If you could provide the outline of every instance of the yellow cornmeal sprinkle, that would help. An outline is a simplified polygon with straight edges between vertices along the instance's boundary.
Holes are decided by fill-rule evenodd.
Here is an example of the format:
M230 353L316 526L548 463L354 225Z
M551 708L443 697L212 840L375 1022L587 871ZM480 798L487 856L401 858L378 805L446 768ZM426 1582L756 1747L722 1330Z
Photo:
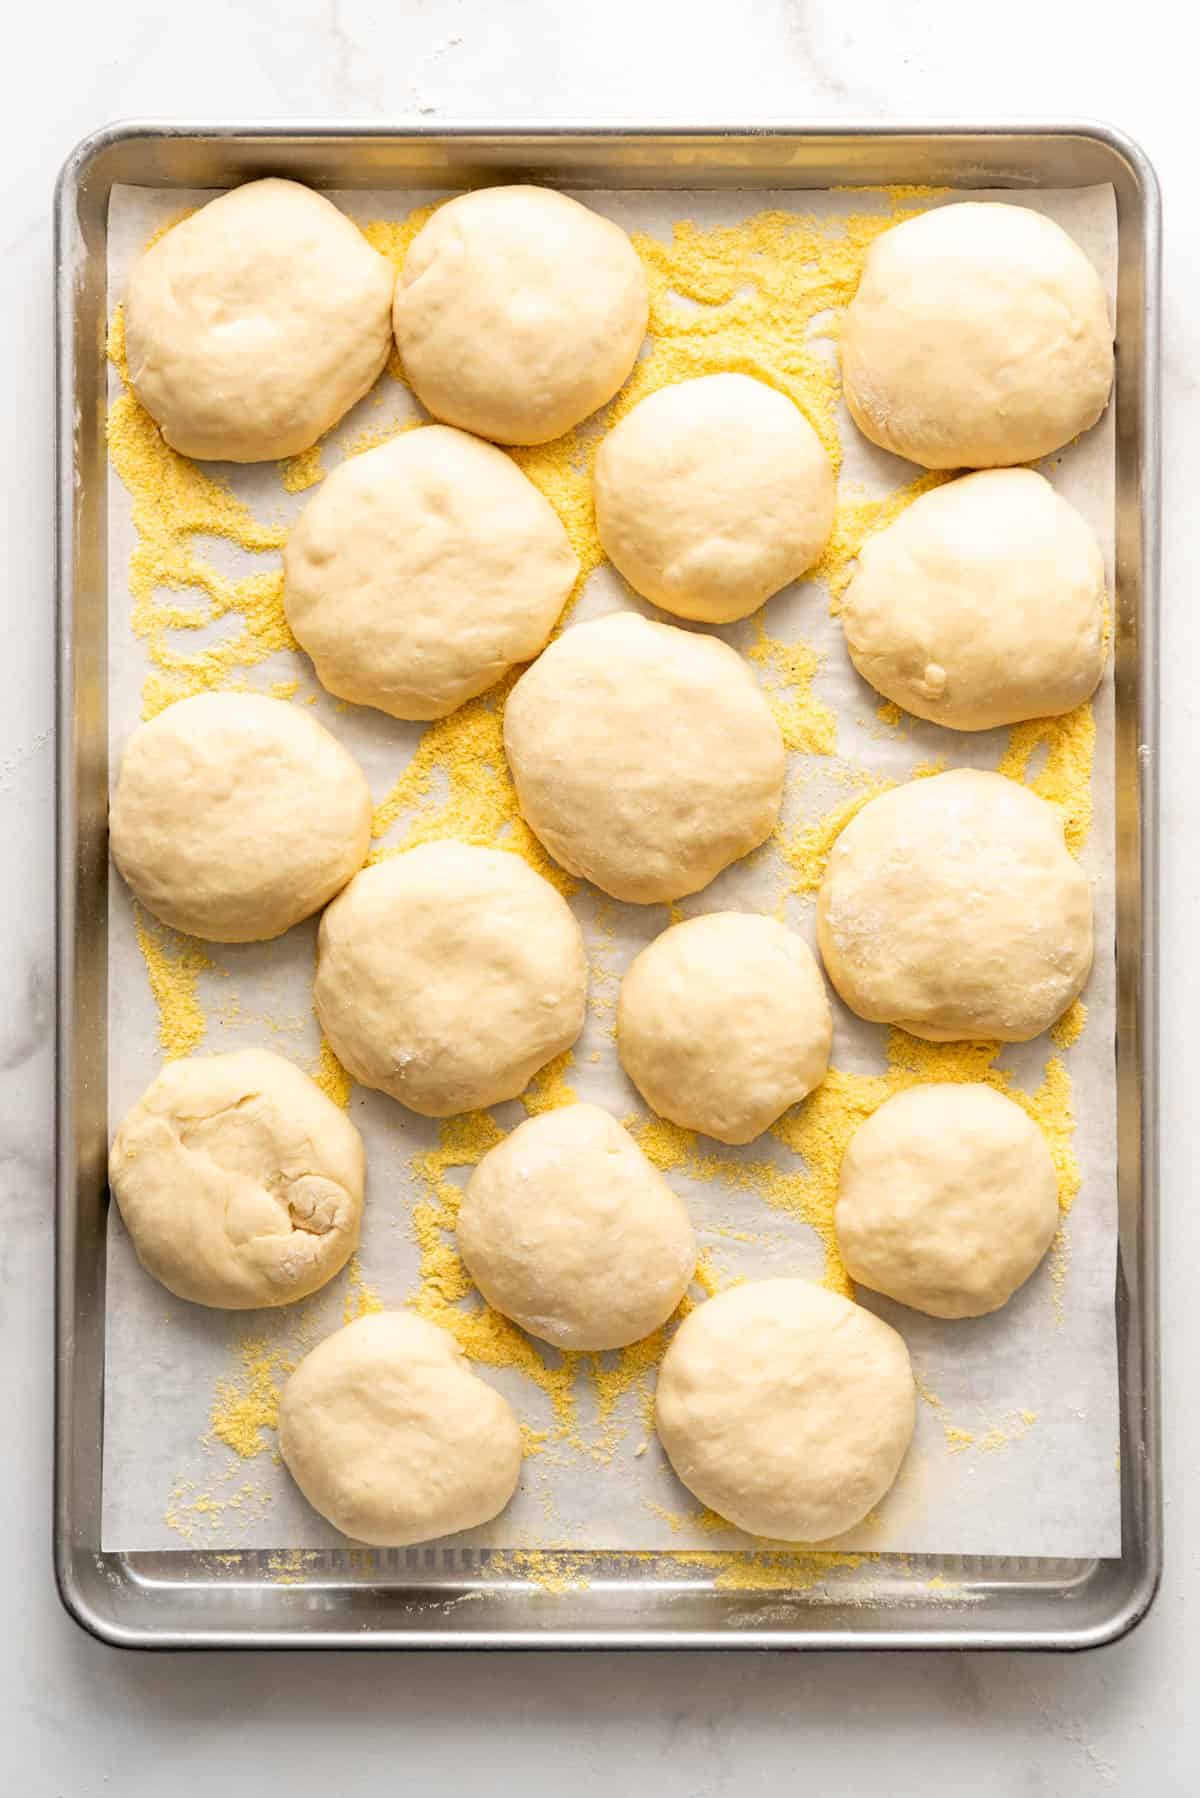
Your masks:
M343 1110L348 1109L353 1086L353 1079L337 1057L326 1037L322 1034L317 1062L308 1069L310 1076L326 1095Z
M577 1102L577 1095L566 1079L566 1074L574 1063L574 1052L568 1049L542 1067L532 1078L527 1088L520 1096L520 1102L531 1117L555 1109L571 1105Z
M589 1557L582 1554L574 1555L560 1551L530 1550L509 1550L489 1552L486 1565L487 1571L514 1575L554 1595L587 1589L590 1585Z
M159 1015L158 1039L167 1061L191 1055L204 1040L208 1022L198 996L199 975L215 966L200 944L150 919L137 904L134 908L135 932Z
M837 721L833 709L812 692L812 683L821 661L815 651L801 641L786 643L768 636L760 614L755 623L755 639L747 652L749 658L764 670L764 690L787 749L827 755L836 753Z
M243 1340L236 1349L240 1369L233 1379L217 1381L210 1421L209 1439L215 1438L244 1459L252 1459L272 1446L263 1432L277 1430L281 1385L295 1365L295 1357L281 1345L260 1336Z
M861 790L812 822L789 833L780 831L778 839L780 851L792 875L791 890L800 895L813 895L820 889L834 843L850 820L871 800L895 784L890 781L871 777Z
M835 615L840 612L842 598L853 577L855 563L865 541L892 523L920 496L954 477L952 472L928 471L883 497L870 497L860 492L839 492L834 524L829 541L809 577L823 580L831 595L830 611Z
M1051 1028L1049 1034L1052 1041L1059 1049L1066 1050L1073 1046L1080 1038L1086 1026L1087 1014L1087 1007L1082 1000L1076 999Z
M1087 841L1092 819L1091 778L1097 730L1091 705L1087 702L1062 717L1036 720L1015 725L1010 732L1009 743L997 771L1019 782L1023 781L1035 752L1045 744L1047 751L1044 767L1030 782L1033 791L1061 811L1068 847L1077 855Z
M365 1316L380 1313L385 1309L377 1290L366 1281L357 1253L348 1263L347 1278L343 1301L343 1325L347 1325Z
M167 1525L186 1539L191 1539L196 1528L205 1527L215 1532L227 1523L226 1511L235 1513L235 1521L247 1523L259 1520L267 1514L272 1500L270 1492L247 1481L224 1497L216 1497L210 1492L197 1491L195 1481L177 1480L171 1491L163 1517Z
M325 470L322 463L321 444L317 443L299 454L288 459L281 464L281 482L286 492L294 494L302 492L317 484L324 478Z
M832 1572L858 1569L867 1561L877 1561L882 1557L872 1552L843 1552L837 1551L785 1552L678 1551L668 1550L665 1555L673 1564L710 1570L715 1573L714 1587L721 1591L765 1592L806 1591L825 1581Z

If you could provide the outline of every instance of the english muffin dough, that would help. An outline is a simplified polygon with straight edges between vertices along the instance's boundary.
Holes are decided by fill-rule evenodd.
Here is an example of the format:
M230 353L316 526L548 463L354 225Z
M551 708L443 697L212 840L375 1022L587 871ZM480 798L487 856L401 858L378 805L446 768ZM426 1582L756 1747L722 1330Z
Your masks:
M489 1303L530 1333L568 1351L617 1349L648 1335L669 1319L685 1292L696 1265L697 1245L685 1206L614 1117L594 1105L575 1104L530 1118L486 1154L470 1178L457 1219L457 1243L467 1270Z
M817 906L818 941L827 973L840 996L860 1017L895 1024L926 1040L987 1039L1026 1041L1046 1030L1082 990L1093 960L1092 901L1089 883L1066 847L1059 813L1029 789L997 773L961 769L908 783L874 798L846 825L833 846Z
M594 487L597 529L602 546L617 569L638 592L669 612L690 619L722 623L747 616L783 587L798 579L818 559L829 537L834 517L834 474L819 438L798 407L788 397L754 378L724 372L681 382L658 390L639 403L602 441L594 463Z
M537 186L504 186L472 190L439 207L411 243L395 292L394 329L404 368L418 398L435 417L503 443L536 444L558 437L612 398L632 370L649 321L645 271L627 235L610 221L561 193Z
M293 631L329 692L407 720L440 718L499 680L515 663L531 660L543 648L578 573L578 562L557 513L505 453L477 438L442 425L412 431L344 462L325 479L290 531L285 556L285 609Z
M841 362L846 403L859 430L881 447L929 468L985 468L1031 461L1050 453L1096 423L1106 404L1113 379L1113 333L1102 282L1085 253L1055 222L1028 208L993 202L960 202L906 220L880 235L868 250L858 290L845 315L841 340Z
M725 912L695 917L669 928L636 956L621 985L617 1024L619 1057L625 1070L653 1111L675 1123L732 1144L745 1144L761 1134L782 1112L811 1092L827 1071L832 1029L831 1009L820 972L804 939L774 919L749 913Z
M730 1287L692 1312L679 1328L662 1361L656 1396L655 1426L677 1476L702 1503L749 1533L790 1541L824 1541L857 1525L891 1487L907 1450L915 1423L914 1384L906 1345L897 1333L870 1312L806 1280L779 1278Z
M303 1358L286 1385L279 1405L279 1446L287 1469L312 1507L350 1538L377 1546L406 1546L475 1527L495 1517L511 1499L520 1477L521 1441L518 1420L502 1395L473 1373L453 1336L411 1313L395 1311L364 1315L327 1338Z
M340 1109L295 1065L265 1050L246 1050L169 1062L126 1116L113 1140L109 1166L110 1184L139 1259L148 1272L179 1297L199 1304L236 1310L288 1304L314 1293L341 1270L358 1244L364 1185L364 1150L359 1133Z
M365 394L384 367L389 351L393 269L346 216L319 194L294 182L273 178L250 182L211 201L160 238L140 259L131 273L125 307L128 371L136 394L173 448L190 457L250 463L290 456L307 449Z
M242 693L203 693L178 701L134 731L124 752L110 813L110 846L118 869L139 900L169 926L208 940L231 943L272 939L321 908L363 864L370 839L371 797L362 769L332 735L304 711L278 698Z
M1029 469L1005 468L974 473L920 496L892 524L864 544L840 613L850 655L859 673L884 695L917 716L958 730L979 730L1070 711L1093 693L1103 669L1105 584L1102 551L1088 523L1040 475Z
M941 1318L975 1317L999 1309L1038 1266L1053 1240L1059 1217L1056 1169L1044 1136L1021 1107L988 1084L928 1084L917 1085L890 1098L853 1134L843 1159L835 1221L842 1256L853 1280L916 1309Z
M506 705L505 744L524 818L555 860L618 899L647 903L670 901L705 887L722 869L764 841L775 824L782 798L785 756L781 734L747 664L720 639L648 621L634 613L618 613L566 630L517 682Z
M570 909L555 890L515 854L447 841L423 845L365 868L321 918L314 997L318 1018L335 1052L356 1080L389 1094L423 1116L441 1117L516 1098L539 1068L574 1042L584 1023L587 974L581 935Z

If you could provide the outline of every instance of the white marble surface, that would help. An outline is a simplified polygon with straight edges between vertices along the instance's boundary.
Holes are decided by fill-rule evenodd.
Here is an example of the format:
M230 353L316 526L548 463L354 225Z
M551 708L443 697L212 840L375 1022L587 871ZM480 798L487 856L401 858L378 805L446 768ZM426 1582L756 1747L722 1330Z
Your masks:
M6 699L0 718L0 829L10 876L0 893L6 951L0 967L0 1359L6 1403L0 1506L8 1548L0 1664L0 1767L27 1798L286 1789L290 1793L526 1791L589 1798L644 1784L668 1798L749 1798L797 1786L820 1795L966 1793L975 1798L1127 1792L1173 1798L1200 1787L1197 1642L1200 1419L1192 1393L1200 1324L1190 1285L1200 1258L1200 1210L1190 1187L1200 1155L1200 1109L1193 1100L1194 912L1200 883L1200 801L1194 771L1200 618L1187 587L1200 534L1194 484L1200 481L1200 242L1192 225L1195 103L1184 12L1162 0L1134 8L1011 0L1002 10L922 0L742 0L719 9L691 0L605 0L591 9L550 0L212 0L205 8L164 0L26 7L8 23L0 281L9 394L0 485ZM49 199L54 173L71 144L97 124L122 116L625 118L687 122L849 116L1091 115L1117 122L1143 142L1165 185L1167 247L1163 896L1163 1139L1168 1546L1165 1585L1152 1616L1129 1641L1084 1657L524 1658L125 1656L91 1642L60 1612L50 1573L52 690Z

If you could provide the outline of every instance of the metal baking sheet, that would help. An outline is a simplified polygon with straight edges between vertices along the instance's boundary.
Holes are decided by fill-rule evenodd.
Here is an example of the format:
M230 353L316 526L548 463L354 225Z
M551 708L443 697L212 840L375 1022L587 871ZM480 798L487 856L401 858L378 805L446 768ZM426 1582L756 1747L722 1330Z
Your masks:
M1148 1155L1129 1154L1129 1025L1144 1025L1153 983L1128 977L1139 914L1124 890L1139 864L1147 789L1132 816L1126 790L1140 770L1152 782L1152 647L1146 634L1153 592L1154 380L1152 292L1155 234L1153 180L1135 151L1104 131L887 132L711 134L267 131L263 134L174 129L112 132L82 148L63 175L64 247L80 233L82 258L70 272L92 275L103 341L105 199L114 182L174 187L223 185L270 169L330 186L456 187L501 174L593 187L814 188L845 184L924 182L972 187L1113 185L1120 219L1117 548L1119 1129L1122 1236L1119 1287L1129 1284L1130 1250L1140 1258L1136 1325L1152 1322ZM573 1555L566 1577L533 1585L519 1565L488 1566L481 1555L447 1547L357 1558L346 1550L306 1556L303 1584L290 1583L277 1555L100 1555L94 1538L93 1561L106 1569L107 1617L79 1591L78 1562L62 1569L68 1602L104 1633L155 1641L337 1641L359 1639L367 1591L374 1607L365 1640L426 1642L547 1641L786 1645L947 1640L1065 1644L1075 1637L1106 1639L1149 1601L1157 1559L1155 1456L1139 1460L1148 1484L1140 1514L1128 1493L1133 1399L1154 1447L1153 1356L1132 1393L1128 1302L1121 1310L1125 1549L1119 1562L871 1562L858 1576L758 1592L724 1588L709 1569L676 1567L668 1580L641 1560ZM70 693L70 633L63 629L65 729L98 789L97 838L87 862L102 905L104 872L104 619L86 646L93 675L86 741L79 725L84 682ZM92 427L100 464L85 468L79 455L102 385L88 388L81 361L62 393L78 401L77 444L63 441L74 511L83 511L89 474L104 494L103 433ZM73 755L64 764L64 897L83 844L74 827L86 814ZM99 967L88 964L74 928L71 976L99 988L101 1037L92 1059L103 1064L103 914L91 920ZM76 1138L62 1158L64 1217L78 1228L85 1204ZM62 293L70 325L77 327L86 278ZM102 1313L101 1243L93 1247L93 1308ZM90 1164L103 1170L103 1099ZM91 624L76 607L71 625L79 652ZM1130 477L1150 509L1131 512L1125 491ZM185 1618L198 1583L207 1594L192 1626ZM63 1052L85 1053L77 1029L64 1035ZM73 529L63 572L86 544ZM101 538L95 568L103 572L103 515L91 519ZM73 613L69 577L63 586L64 626ZM112 1613L114 1587L126 1585L121 1616ZM940 159L958 149L955 180ZM328 162L317 171L306 157L323 150ZM1141 1206L1128 1176L1143 1174ZM96 165L119 162L97 184ZM96 1065L88 1105L104 1080ZM862 164L868 143L878 152L875 165ZM96 200L90 241L83 220ZM487 1604L463 1606L466 1596L487 1596ZM225 161L195 162L199 149ZM79 345L63 341L68 365Z

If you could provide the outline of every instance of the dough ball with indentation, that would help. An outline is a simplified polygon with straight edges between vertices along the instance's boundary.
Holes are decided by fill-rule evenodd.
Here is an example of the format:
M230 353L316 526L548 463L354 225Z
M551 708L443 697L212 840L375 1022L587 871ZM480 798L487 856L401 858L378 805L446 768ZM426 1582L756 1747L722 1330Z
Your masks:
M317 1015L334 1051L357 1081L388 1094L424 1116L441 1117L516 1098L539 1068L571 1045L583 1027L587 974L580 929L561 895L515 854L448 841L422 845L363 870L321 917L314 996Z
M843 1158L835 1220L841 1253L852 1280L914 1308L941 1318L975 1317L1000 1309L1034 1271L1052 1243L1059 1217L1055 1166L1043 1133L1020 1106L989 1085L932 1083L916 1086L889 1099L853 1134Z
M818 942L828 976L847 1006L869 1021L892 1023L926 1040L991 1039L1026 1042L1048 1028L1079 994L1091 969L1093 942L1091 885L1066 846L1060 812L1023 785L993 772L959 770L909 782L872 799L846 825L833 846L817 904Z
M238 943L275 938L325 905L363 864L370 840L371 798L365 777L355 760L312 716L285 701L254 694L209 693L180 700L134 731L126 747L111 805L110 838L114 861L138 900L171 927L216 942Z
M1101 278L1083 250L1054 221L1032 210L1003 203L961 202L904 221L877 237L867 253L859 287L845 315L841 339L841 364L846 402L855 423L873 443L929 468L986 468L1032 461L1059 448L1095 424L1106 406L1113 375L1113 333Z
M860 1523L891 1487L910 1443L915 1421L914 1384L906 1345L898 1334L869 1311L804 1279L778 1278L731 1287L694 1310L677 1331L662 1362L655 1401L656 1430L677 1476L702 1503L745 1532L787 1541L816 1542L839 1535Z
M887 697L918 717L960 730L978 730L1068 712L1093 693L1103 669L1105 585L1102 551L1088 523L1032 469L982 470L920 496L895 522L864 544L841 611L850 656L860 675Z
M504 452L459 430L431 425L350 459L328 476L290 531L285 556L285 609L295 635L329 692L408 720L440 718L498 681L514 664L532 659L543 648L578 573L578 563L557 513Z
M722 372L664 387L640 402L603 440L595 460L594 487L597 529L602 546L617 569L638 592L667 611L689 619L721 623L743 618L809 569L824 549L834 521L834 474L819 438L799 408L786 396L754 378Z
M354 223L321 195L295 182L271 178L246 184L208 203L168 232L141 257L131 273L125 309L127 366L135 392L172 447L190 457L250 463L291 456L309 448L365 394L384 367L391 344L392 265L366 242Z
M524 819L557 862L619 899L643 903L664 902L700 890L728 865L762 843L774 827L782 800L785 754L778 727L746 662L718 638L655 623L633 613L618 613L565 631L517 682L506 705L505 745Z
M630 966L621 986L617 1025L619 1056L626 1072L653 1111L675 1123L733 1145L750 1142L823 1079L828 1065L832 1026L831 1009L819 969L804 939L772 917L725 911L693 918L671 927L642 950Z
M491 1520L509 1503L518 1483L522 1455L520 1425L505 1397L474 1373L452 1335L412 1313L395 1311L365 1315L339 1330L305 1356L287 1382L279 1405L279 1445L284 1463L309 1504L347 1537L378 1546L406 1546L469 1529Z
M625 232L611 221L560 192L534 186L502 186L472 191L441 205L413 240L396 287L393 328L406 373L419 400L435 417L506 444L538 444L558 437L610 400L631 372L649 321L645 269Z
M696 1240L684 1205L626 1131L608 1112L589 1104L576 1104L531 1117L486 1154L470 1178L458 1215L457 1244L468 1271L489 1304L534 1335L566 1350L608 1351L638 1341L666 1322L683 1296L697 1263Z
M246 1050L169 1062L126 1116L112 1141L109 1168L111 1186L139 1259L148 1272L182 1299L218 1308L243 1309L283 1305L310 1295L340 1271L358 1244L364 1185L364 1152L359 1133L340 1109L297 1066L265 1050Z

